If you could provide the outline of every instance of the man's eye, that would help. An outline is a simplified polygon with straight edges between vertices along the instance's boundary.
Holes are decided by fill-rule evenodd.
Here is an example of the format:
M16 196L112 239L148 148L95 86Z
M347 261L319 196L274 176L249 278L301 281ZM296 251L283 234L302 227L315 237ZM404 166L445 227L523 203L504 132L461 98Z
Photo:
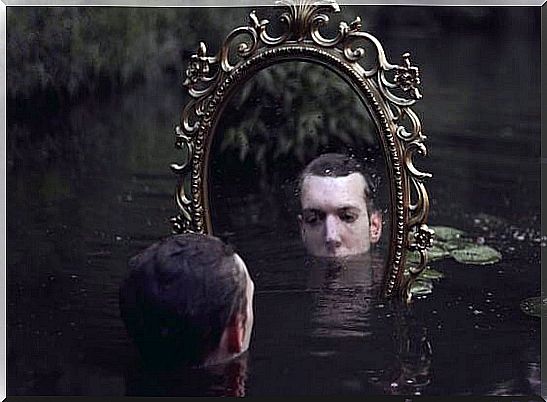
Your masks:
M309 224L313 224L318 222L318 218L317 215L313 214L313 215L306 216L304 220L305 220L305 222Z
M358 217L357 214L350 213L346 212L342 212L339 216L341 220L347 223L351 223L356 221Z
M312 212L304 215L304 222L311 225L316 224L320 222L321 218L320 214L313 212Z

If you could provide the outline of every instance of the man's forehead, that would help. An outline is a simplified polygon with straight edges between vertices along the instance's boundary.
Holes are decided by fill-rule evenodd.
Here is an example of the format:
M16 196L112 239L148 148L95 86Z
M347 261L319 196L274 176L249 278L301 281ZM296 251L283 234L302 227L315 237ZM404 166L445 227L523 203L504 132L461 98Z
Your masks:
M357 206L362 206L365 202L365 194L366 182L362 174L358 173L353 173L346 176L337 176L339 177L310 175L305 176L302 182L301 201L303 207L307 207L307 204L324 203L337 203L335 204L345 203Z
M348 189L349 191L358 190L365 191L366 183L364 176L359 173L352 173L345 176L329 176L307 175L303 178L302 185L302 190L313 191L327 189Z

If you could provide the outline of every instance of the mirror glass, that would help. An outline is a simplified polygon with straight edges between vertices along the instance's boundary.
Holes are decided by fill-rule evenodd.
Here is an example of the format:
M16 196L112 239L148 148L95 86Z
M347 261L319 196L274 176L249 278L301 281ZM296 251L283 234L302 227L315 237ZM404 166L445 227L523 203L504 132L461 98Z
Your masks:
M377 127L366 106L350 85L333 71L321 65L298 60L273 65L258 72L236 90L223 111L214 131L209 164L209 201L213 233L232 244L247 262L258 281L269 287L318 286L317 275L304 274L310 265L326 267L325 273L332 272L332 264L346 267L344 278L378 284L384 277L391 230L389 211L389 181ZM297 267L305 267L302 277Z

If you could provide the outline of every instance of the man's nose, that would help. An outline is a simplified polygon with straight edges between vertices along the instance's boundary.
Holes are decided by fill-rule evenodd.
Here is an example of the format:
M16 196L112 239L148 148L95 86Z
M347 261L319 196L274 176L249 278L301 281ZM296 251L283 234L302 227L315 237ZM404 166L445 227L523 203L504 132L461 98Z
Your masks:
M339 223L335 216L327 216L325 222L325 239L327 246L336 248L341 246L341 241Z

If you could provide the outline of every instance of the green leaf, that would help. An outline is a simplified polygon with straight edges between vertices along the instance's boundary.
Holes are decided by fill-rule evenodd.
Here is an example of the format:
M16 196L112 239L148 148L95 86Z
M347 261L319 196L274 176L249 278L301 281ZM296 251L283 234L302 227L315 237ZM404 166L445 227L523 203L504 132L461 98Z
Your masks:
M427 251L428 261L433 261L441 259L450 256L450 253L446 250L435 245ZM409 251L407 254L407 262L411 263L416 264L420 262L420 253L417 251Z
M423 279L417 279L417 280L413 282L410 288L410 293L413 295L424 295L432 293L433 285L433 284L431 280Z
M542 313L542 309L544 312L547 308L547 298L535 297L531 297L521 301L520 306L521 310L526 314L536 317L541 317Z
M467 247L462 249L451 250L450 254L455 260L461 263L468 264L482 265L491 264L495 263L501 260L502 257L500 252L488 246L482 245L471 245Z
M449 256L450 255L449 251L442 247L438 245L438 242L435 242L433 246L429 249L428 250L428 259L429 261L433 261L441 259Z
M456 238L455 239L448 241L435 241L435 245L436 245L441 248L448 252L459 249L463 249L473 245L475 244L472 240L468 239Z
M465 232L461 230L454 228L446 226L430 226L430 228L434 230L437 239L443 241L449 241L460 238L461 236L465 234Z
M418 277L420 279L438 280L444 277L444 274L429 267L428 267L422 271Z

